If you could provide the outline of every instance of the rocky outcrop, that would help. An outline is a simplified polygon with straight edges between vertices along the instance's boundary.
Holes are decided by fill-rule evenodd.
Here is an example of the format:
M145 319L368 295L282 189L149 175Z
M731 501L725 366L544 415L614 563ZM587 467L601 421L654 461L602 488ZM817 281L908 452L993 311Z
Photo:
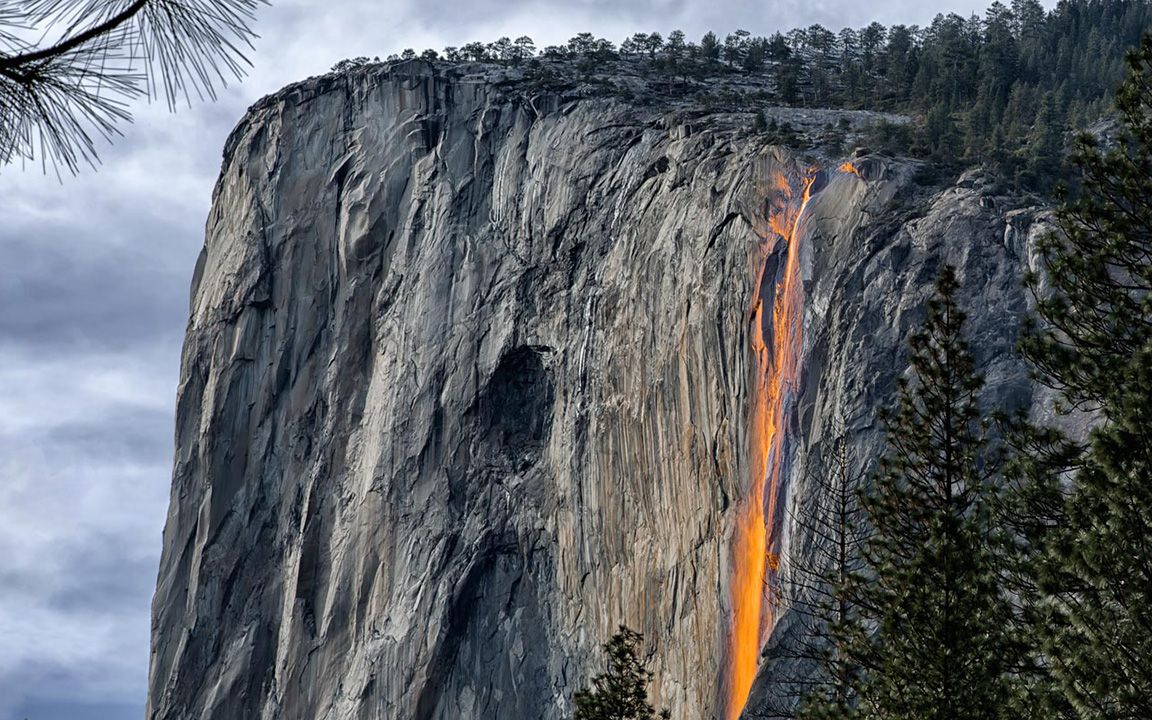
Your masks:
M806 289L808 301L805 371L807 376L793 421L788 526L784 533L788 565L805 568L791 574L811 584L809 569L833 556L808 514L830 504L819 500L820 480L834 471L822 464L836 461L831 447L840 431L847 438L847 476L866 482L886 448L877 409L892 406L897 379L907 373L906 350L909 336L921 325L935 278L944 262L956 266L962 285L958 300L967 313L967 340L987 383L981 397L986 408L1005 411L1026 410L1039 420L1051 421L1052 394L1032 384L1027 367L1015 351L1021 325L1031 308L1030 296L1021 288L1024 270L1039 263L1034 251L1040 236L1051 228L1043 209L1013 207L1011 198L993 195L979 173L969 172L944 189L909 199L903 186L889 178L869 183L872 193L892 193L860 227L847 228L837 220L846 212L831 194L814 201L812 278ZM820 640L805 635L810 625L786 610L765 650L760 672L743 717L749 720L789 717L807 665L797 647L810 648ZM782 593L803 596L803 589Z
M747 483L750 304L761 269L778 265L781 249L766 225L774 171L798 173L811 163L748 133L749 117L649 104L639 108L612 97L571 99L415 61L304 81L256 104L230 138L194 280L177 415L177 456L154 611L149 719L560 718L570 713L570 693L593 673L599 646L620 622L643 632L656 674L655 697L679 718L710 718L719 713L733 507ZM1025 303L1018 279L1027 263L1034 216L987 194L975 174L946 189L919 186L916 164L866 157L852 175L826 160L808 213L802 258L806 300L802 392L790 420L790 503L803 507L805 458L828 437L831 418L845 418L860 458L874 458L881 446L875 416L904 367L902 348L942 261L958 264L973 317L973 340L997 395L1014 403L1031 402L1031 389L1010 351ZM770 672L759 678L750 712L773 684ZM785 547L802 561L804 538L788 538Z

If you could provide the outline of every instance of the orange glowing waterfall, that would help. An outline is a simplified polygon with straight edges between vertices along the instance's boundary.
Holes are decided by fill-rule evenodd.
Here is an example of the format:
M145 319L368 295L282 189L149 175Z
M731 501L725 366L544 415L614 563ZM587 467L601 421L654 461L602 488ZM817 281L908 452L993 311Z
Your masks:
M766 240L784 244L785 261L775 278L759 278L756 287L761 288L766 280L773 289L770 335L765 337L763 290L759 292L752 310L752 349L756 366L756 381L749 421L751 475L748 490L738 506L732 542L730 593L732 616L727 639L724 717L733 720L742 712L756 674L762 646L775 621L771 595L779 567L780 535L778 505L784 456L784 423L799 381L799 359L803 341L803 292L799 258L805 211L811 196L816 171L809 171L793 182L782 170L772 176L771 199Z

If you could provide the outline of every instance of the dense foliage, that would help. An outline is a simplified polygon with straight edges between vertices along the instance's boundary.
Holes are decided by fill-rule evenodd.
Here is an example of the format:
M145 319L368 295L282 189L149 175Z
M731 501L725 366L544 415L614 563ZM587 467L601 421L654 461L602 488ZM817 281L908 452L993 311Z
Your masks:
M853 665L863 670L855 709L834 696L811 696L807 717L828 718L860 717L875 720L995 720L1011 717L1013 641L1008 630L1013 609L1001 584L998 559L991 539L997 464L986 439L977 397L982 384L963 337L964 315L953 300L958 284L953 270L946 266L940 276L925 326L911 338L911 380L900 380L897 408L885 418L890 448L871 487L861 495L871 533L863 547L864 569L841 591L856 607L855 615L838 629Z
M1047 670L1052 687L1039 695L1053 701L1049 714L1104 720L1152 717L1152 205L1152 34L1129 59L1132 73L1116 97L1121 127L1115 148L1103 152L1091 138L1083 138L1073 159L1083 176L1082 195L1058 212L1059 233L1051 235L1041 248L1048 272L1032 280L1043 325L1023 347L1044 381L1059 390L1069 407L1095 412L1099 423L1083 444L1047 428L1035 428L1031 435L1045 452L1024 454L1022 495L1024 552L1022 596L1029 599L1037 666Z
M950 298L955 282L946 270L924 331L913 339L912 367L917 384L901 384L897 408L887 425L890 454L863 499L872 534L862 554L867 568L853 583L831 586L857 609L854 622L827 625L859 673L856 703L839 702L826 680L809 695L801 714L808 718L939 719L1133 720L1152 717L1152 208L1152 34L1128 58L1131 73L1117 94L1119 126L1115 145L1104 151L1092 136L1081 137L1072 161L1081 174L1081 193L1057 211L1058 229L1039 246L1044 270L1029 279L1040 316L1021 347L1041 380L1059 392L1062 411L1094 428L1084 437L1019 419L1005 423L1012 449L1006 484L979 434L978 379L960 337L962 319Z
M635 34L618 44L581 32L563 45L538 49L528 36L416 53L411 49L390 59L413 58L529 64L538 69L550 59L577 60L589 74L620 60L646 64L646 70L680 84L683 92L706 95L713 89L701 79L719 74L762 81L755 89L730 93L723 100L751 109L766 104L881 110L913 115L914 124L879 127L871 140L878 149L924 157L945 165L986 163L999 169L1011 185L1048 191L1062 178L1061 163L1070 130L1089 126L1109 111L1111 98L1124 73L1124 54L1152 24L1152 4L1141 0L1062 0L1050 11L1037 0L1012 0L1010 6L995 1L982 16L938 15L928 27L872 24L863 28L834 31L819 25L759 37L741 29L722 37L710 31L694 43L683 32Z
M607 662L606 671L594 677L589 686L576 692L573 697L576 708L574 720L653 720L670 717L666 710L658 713L647 699L649 683L653 676L640 655L642 636L622 625L618 631L603 647Z

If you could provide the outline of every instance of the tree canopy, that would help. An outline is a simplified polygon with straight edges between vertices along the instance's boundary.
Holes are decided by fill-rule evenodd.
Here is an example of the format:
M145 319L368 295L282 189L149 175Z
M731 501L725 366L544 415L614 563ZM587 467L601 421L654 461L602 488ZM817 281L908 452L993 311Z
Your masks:
M1024 578L1022 597L1029 601L1037 668L1046 671L1052 687L1038 694L1049 701L1049 717L1106 720L1152 717L1152 494L1152 206L1152 34L1129 57L1130 75L1118 92L1119 129L1114 147L1103 150L1092 136L1082 137L1073 161L1082 174L1080 197L1059 209L1058 228L1040 247L1045 272L1032 278L1041 321L1024 343L1025 354L1036 365L1040 379L1060 391L1066 407L1093 412L1096 423L1088 438L1065 437L1050 428L1033 429L1042 451L1025 455L1023 518Z
M1071 177L1062 161L1074 129L1087 127L1109 115L1113 93L1125 75L1124 54L1152 24L1152 3L1135 0L1063 0L1049 11L1037 0L1013 0L1007 5L996 0L980 15L938 14L928 26L872 24L835 31L818 24L759 36L741 28L726 34L708 30L697 43L678 30L670 33L635 33L618 44L586 32L536 53L530 38L471 43L436 54L444 60L510 63L578 60L586 73L610 75L620 69L612 63L641 63L645 73L666 77L682 95L752 111L770 104L833 108L878 110L911 115L911 126L879 126L867 141L873 149L925 158L945 167L985 164L998 170L1008 183L1018 188L1051 192L1060 181ZM718 92L711 79L718 75L757 80L750 89Z
M573 699L576 708L574 720L652 720L665 719L669 717L668 711L657 712L648 700L648 685L653 676L640 654L640 647L644 637L624 626L620 626L617 632L603 647L606 658L606 670L592 679L589 686L576 692Z

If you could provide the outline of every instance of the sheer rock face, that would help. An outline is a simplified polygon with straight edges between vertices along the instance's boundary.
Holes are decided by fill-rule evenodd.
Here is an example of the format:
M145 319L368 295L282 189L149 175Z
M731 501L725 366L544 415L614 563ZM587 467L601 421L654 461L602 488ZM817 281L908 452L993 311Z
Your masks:
M815 233L812 281L806 288L808 300L805 379L791 429L791 484L785 541L785 596L804 596L805 591L788 584L789 576L811 585L812 575L800 569L819 567L833 556L828 537L814 534L810 513L832 505L817 498L819 478L828 476L836 434L843 428L847 441L848 476L866 484L886 450L878 409L893 406L897 379L908 374L907 349L909 337L921 327L939 270L945 262L956 267L962 284L957 300L967 314L966 339L986 382L981 401L989 409L1028 411L1035 419L1062 424L1073 434L1084 433L1085 417L1066 423L1052 416L1053 393L1031 383L1027 364L1014 352L1022 325L1032 308L1031 298L1021 285L1026 268L1040 264L1035 249L1042 234L1052 230L1048 213L1041 208L1005 209L1008 198L989 196L977 172L961 176L954 185L908 202L900 201L904 190L897 188L888 207L850 235L831 237L824 222ZM817 646L821 640L810 635L811 621L786 608L765 648L759 673L742 719L747 720L791 718L801 679L812 669L800 648ZM813 219L842 213L828 195L813 202ZM885 186L883 182L873 182L872 193Z
M599 646L621 622L644 633L655 673L654 699L684 719L716 717L723 664L732 511L747 482L750 306L760 268L779 266L780 248L764 228L772 172L799 173L805 163L738 130L741 121L720 113L684 123L680 109L631 107L615 99L531 98L418 61L297 84L255 105L230 139L194 280L179 399L174 481L154 608L150 719L563 718L571 712L570 695L597 667ZM1007 214L972 175L944 191L919 188L911 164L869 158L858 175L825 170L810 208L803 255L806 301L803 387L789 423L793 507L804 508L806 458L828 438L832 418L844 417L861 463L873 462L881 446L875 414L906 367L903 348L942 260L958 264L973 317L973 341L998 396L1031 403L1031 389L1010 351L1026 300L1018 285L1036 231L1031 210ZM750 713L769 704L774 679L769 663L754 690ZM811 543L799 537L786 540L793 562L803 562Z

